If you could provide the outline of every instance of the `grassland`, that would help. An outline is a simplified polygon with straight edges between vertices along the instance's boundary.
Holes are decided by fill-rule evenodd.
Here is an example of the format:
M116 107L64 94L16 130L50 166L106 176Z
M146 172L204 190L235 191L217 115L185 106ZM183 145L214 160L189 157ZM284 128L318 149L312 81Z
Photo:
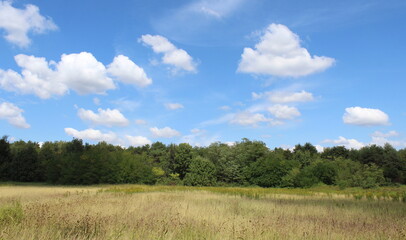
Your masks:
M319 187L308 189L221 188L217 187L194 188L190 187L129 185L76 187L12 185L0 185L0 239L185 239L406 239L406 218L405 187L393 188L382 188L371 190L351 189L341 190L330 187Z

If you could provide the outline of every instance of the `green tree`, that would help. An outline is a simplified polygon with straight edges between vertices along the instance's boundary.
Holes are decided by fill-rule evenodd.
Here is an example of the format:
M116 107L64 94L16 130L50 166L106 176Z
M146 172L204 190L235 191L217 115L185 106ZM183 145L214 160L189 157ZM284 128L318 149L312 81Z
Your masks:
M321 182L328 185L334 185L337 174L337 169L336 165L333 162L319 161L315 163L312 169L313 175Z
M343 146L336 146L329 148L331 147L324 148L323 152L320 156L324 159L333 160L340 158L348 159L350 151Z
M0 140L0 180L9 180L10 178L10 173L9 173L11 161L12 161L12 158L10 150L10 143L8 142L8 138L7 136L3 136Z
M181 143L176 147L174 159L173 160L174 172L179 174L180 178L183 180L188 170L190 164L193 157L193 149L189 144L185 143Z
M383 170L381 169L376 165L372 163L371 164L367 164L363 165L359 171L357 171L353 178L353 186L357 186L364 188L374 188L382 185L385 183L385 179L383 174Z
M184 183L185 185L196 186L212 186L216 184L216 179L215 175L216 171L215 167L213 163L207 159L199 156L192 158L192 160L189 169L184 179Z
M396 150L389 144L385 144L384 147L383 166L383 173L385 178L390 180L391 182L396 183L402 184L406 183L404 180L405 176L404 175L406 171L406 162L402 160L400 156Z
M241 183L243 176L241 171L242 169L239 163L233 153L233 146L229 146L229 145L218 142L216 142L207 147L205 153L204 157L208 159L215 165L216 169L216 177L218 182L230 184L234 184Z
M58 143L46 142L42 144L42 145L38 155L40 165L46 181L52 183L56 183L59 181L61 169L61 154Z
M292 159L300 163L300 167L303 168L309 166L312 162L316 160L316 156L310 153L312 152L308 151L303 151L299 150L301 151L296 151L293 155Z
M301 144L297 144L294 149L293 152L296 153L300 151L303 152L308 152L312 155L316 154L318 153L316 147L310 143L308 142L306 143L302 146Z
M290 170L298 165L295 161L284 160L282 156L277 154L273 152L255 162L250 165L249 175L249 179L250 183L263 187L280 187L282 184L282 178L287 175Z
M11 146L12 161L9 167L9 169L11 180L25 182L31 182L42 181L43 177L41 173L40 166L38 158L38 154L39 148L38 144L30 141L26 142L19 140L21 141L14 142Z
M119 167L120 168L118 177L118 181L122 183L138 183L151 184L155 183L156 179L152 170L152 166L148 163L150 160L146 154L134 154L129 151L121 152Z

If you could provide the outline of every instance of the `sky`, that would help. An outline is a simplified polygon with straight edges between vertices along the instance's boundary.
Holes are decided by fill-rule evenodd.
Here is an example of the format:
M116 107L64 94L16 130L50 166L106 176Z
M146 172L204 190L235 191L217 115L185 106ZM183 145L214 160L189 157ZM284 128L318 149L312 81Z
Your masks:
M402 0L319 1L281 0L181 0L175 1L153 0L87 0L55 1L37 0L0 0L0 134L8 136L10 141L29 140L38 142L80 139L91 144L102 141L121 146L140 146L158 141L166 144L187 142L194 146L206 146L219 141L230 145L245 138L264 142L269 147L293 148L296 144L312 143L321 151L323 147L340 146L357 149L370 144L383 145L387 142L398 149L406 147L406 2Z

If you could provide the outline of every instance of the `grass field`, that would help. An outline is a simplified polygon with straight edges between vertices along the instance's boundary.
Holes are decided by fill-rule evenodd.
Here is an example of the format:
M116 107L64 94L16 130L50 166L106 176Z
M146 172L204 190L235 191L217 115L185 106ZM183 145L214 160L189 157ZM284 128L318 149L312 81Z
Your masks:
M208 188L130 185L75 187L48 186L42 185L28 186L11 184L0 186L0 239L185 239L406 239L406 218L405 187L393 188L382 188L371 190L351 189L341 190L331 187L319 187L307 189L222 188L218 187Z

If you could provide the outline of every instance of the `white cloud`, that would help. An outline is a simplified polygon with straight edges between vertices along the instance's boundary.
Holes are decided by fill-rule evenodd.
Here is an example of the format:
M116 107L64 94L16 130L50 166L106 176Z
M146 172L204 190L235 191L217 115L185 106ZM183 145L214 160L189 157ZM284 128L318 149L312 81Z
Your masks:
M228 114L227 114L218 118L204 121L200 124L203 126L212 125L216 125L225 123L229 122L234 118L235 114L231 113L230 113Z
M151 145L152 143L148 138L141 136L134 136L126 135L126 137L129 142L131 146L134 146L139 147L137 146Z
M26 121L22 114L25 111L23 110L11 103L7 102L2 102L0 105L0 119L2 119L6 120L12 125L19 128L29 128L30 126Z
M61 96L67 93L69 87L59 79L54 71L50 69L50 64L43 58L38 58L21 54L14 57L16 62L22 69L21 75L13 70L9 70L5 71L0 68L0 87L5 90L25 94L34 94L43 99L49 98L53 95Z
M4 29L5 33L5 39L11 43L18 45L20 47L27 47L31 41L27 34L31 32L38 34L44 33L50 30L56 30L57 28L54 22L50 19L41 15L37 6L29 4L23 9L14 8L12 5L12 1L0 1L0 29Z
M115 107L119 109L122 111L133 111L139 107L140 107L141 103L138 101L128 99L123 97L124 98L120 98L112 101L110 102L117 106Z
M95 97L94 99L93 97L93 103L96 105L100 105L101 102L99 98Z
M108 109L110 108L104 109L106 110L100 108L98 109L98 113L96 113L90 110L86 110L82 108L81 107L78 111L78 116L83 120L88 121L95 125L102 125L111 127L114 126L126 126L130 123L129 122L119 110L115 109Z
M201 6L203 7L200 7L200 11L205 14L211 16L215 17L216 18L222 18L222 17L221 13L218 12L212 9L205 6Z
M236 142L231 141L227 141L223 143L227 145L230 147L232 147L236 145Z
M43 99L47 99L54 95L63 95L67 93L70 88L81 94L88 94L92 93L101 94L107 90L116 88L113 82L106 74L106 70L103 64L97 61L91 53L84 52L77 54L63 54L59 63L56 63L52 61L48 62L43 58L25 55L21 54L14 57L18 66L22 67L22 74L17 73L12 70L5 71L0 69L0 87L6 90L17 92L24 94L34 94Z
M231 110L231 107L226 105L219 107L220 110L227 111Z
M276 103L284 103L303 102L307 102L315 100L312 94L303 90L300 92L296 92L292 93L280 91L270 92L268 92L268 96L270 101Z
M206 130L194 128L195 129L191 129L191 133L193 134L183 136L181 139L181 142L189 143L190 145L199 147L206 146L210 145L210 144L219 140L219 136L215 135L211 135L211 136L207 134Z
M239 72L270 75L282 77L298 77L307 75L325 70L333 64L335 60L332 58L327 57L311 56L308 51L300 46L300 40L298 36L285 26L280 24L271 24L266 30L259 43L255 45L255 49L249 48L244 48L238 68Z
M175 46L166 38L162 36L158 35L151 35L147 34L141 36L140 41L147 45L151 47L155 53L163 53L162 62L165 64L171 65L175 67L175 71L179 69L182 69L189 72L196 72L196 64L191 56L184 50L180 49Z
M257 100L262 98L264 94L262 93L257 93L253 92L251 93L252 97L253 100Z
M91 53L86 52L82 52L78 54L62 54L61 61L57 64L56 71L57 77L61 82L66 84L69 88L75 90L78 94L82 95L95 93L98 94L102 94L106 92L105 91L116 88L111 78L106 75L106 70L105 66L94 57Z
M133 84L140 87L144 87L151 84L152 80L148 78L145 72L142 68L137 65L127 57L122 55L119 55L114 58L113 62L109 65L107 70L112 76L116 77L118 81L129 84Z
M147 123L148 122L142 119L136 119L135 122L137 125L146 125Z
M400 135L398 132L394 131L390 131L386 133L380 132L381 131L376 131L370 136L372 137L371 144L375 144L380 146L384 146L387 143L395 147L406 147L406 141L404 140L393 140L392 138L400 136Z
M220 0L222 1L214 0L202 0L193 3L187 6L183 11L187 11L191 14L196 15L196 13L199 13L209 17L213 17L216 19L220 19L232 13L240 7L244 1L245 0Z
M61 96L67 93L71 89L81 95L90 94L104 94L108 90L115 89L116 87L113 81L108 74L109 72L117 80L126 83L144 86L151 83L151 80L147 78L143 70L125 56L120 55L114 59L113 63L109 65L108 69L90 53L86 52L66 54L61 55L61 60L57 63L53 61L48 61L44 58L37 57L21 54L15 56L15 60L18 66L22 68L21 74L11 70L4 70L0 69L0 88L10 91L17 92L23 94L34 94L43 99L49 98L53 96Z
M260 93L258 93L252 92L252 99L255 100L262 99L264 98L274 103L287 103L306 102L313 101L314 99L313 94L305 91L303 90L299 92L292 92L280 90L276 90L278 91L271 91Z
M320 145L315 145L315 147L317 151L317 152L322 153L324 151L324 147Z
M399 133L397 131L391 130L393 131L390 131L386 133L380 132L381 131L376 131L370 135L373 137L379 137L386 138L399 136Z
M150 128L150 130L153 136L159 138L170 138L174 137L182 135L181 134L181 133L169 127L165 127L160 129L156 127L152 127L154 128Z
M296 107L292 107L285 105L276 104L268 108L268 111L277 118L280 119L293 119L300 116L301 114L297 108Z
M264 122L269 122L270 120L271 119L267 119L263 114L258 113L254 113L246 111L235 114L233 117L230 121L230 123L241 125L247 125L258 126L259 123Z
M165 107L169 110L173 110L185 108L184 107L182 104L178 103L165 103Z
M75 129L71 128L65 128L65 133L69 135L79 139L86 140L99 141L97 142L103 141L114 144L118 141L119 141L115 133L111 132L105 133L103 133L99 130L91 129L93 128L82 130L84 131L79 131Z
M389 118L387 114L378 109L355 107L345 108L345 114L344 112L343 119L344 123L349 124L363 126L384 125L388 125L389 123Z
M343 146L347 148L348 149L359 149L365 146L365 144L355 139L348 139L341 136L338 139L334 140L329 139L322 141L325 143L330 143L339 146Z
M191 133L197 134L199 133L203 133L206 131L201 129L195 128L190 130L191 132Z

